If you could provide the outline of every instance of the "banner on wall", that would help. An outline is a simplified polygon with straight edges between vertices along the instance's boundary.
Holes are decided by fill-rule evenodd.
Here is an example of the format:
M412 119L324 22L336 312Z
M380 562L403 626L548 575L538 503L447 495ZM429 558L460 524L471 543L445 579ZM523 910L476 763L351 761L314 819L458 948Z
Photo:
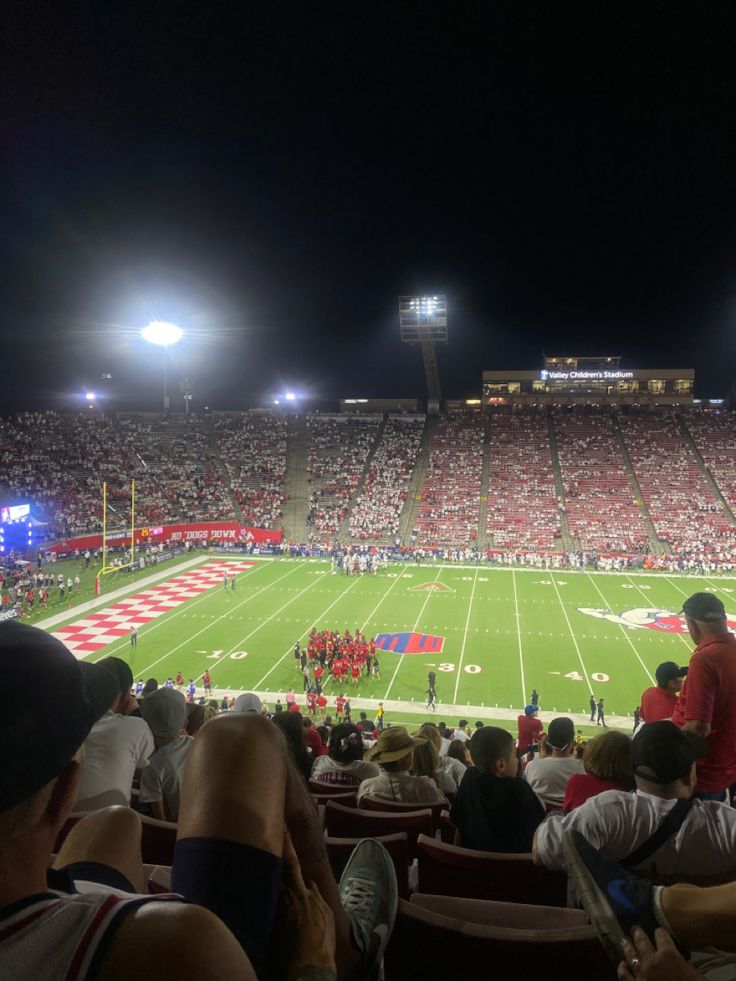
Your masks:
M277 544L282 540L283 531L243 526L236 522L198 522L137 529L135 533L136 543L144 545L170 542L182 544L189 542L194 544L208 542L261 545L266 543ZM48 551L62 553L77 550L83 552L88 549L92 550L102 548L102 534L72 537L49 546ZM129 536L113 537L107 536L107 547L123 547L130 542Z

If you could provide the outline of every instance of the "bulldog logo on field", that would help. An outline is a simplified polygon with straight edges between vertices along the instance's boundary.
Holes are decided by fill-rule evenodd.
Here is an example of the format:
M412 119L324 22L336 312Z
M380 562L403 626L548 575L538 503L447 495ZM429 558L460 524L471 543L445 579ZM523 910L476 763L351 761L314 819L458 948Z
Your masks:
M578 612L635 629L646 629L675 634L687 634L687 628L684 617L672 611L659 608L635 608L616 614L607 609L585 608L578 608ZM730 631L736 632L736 616L727 613L727 623Z

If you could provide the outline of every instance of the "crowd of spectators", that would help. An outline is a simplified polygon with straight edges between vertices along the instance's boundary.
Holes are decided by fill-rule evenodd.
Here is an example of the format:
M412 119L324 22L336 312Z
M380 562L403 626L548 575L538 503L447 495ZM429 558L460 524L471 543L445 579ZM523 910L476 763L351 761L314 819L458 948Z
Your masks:
M219 415L213 420L220 459L226 470L230 489L237 501L241 512L240 517L244 524L262 528L279 528L285 496L287 419L283 414L252 410L244 412Z
M619 421L628 453L658 538L676 554L692 556L715 556L720 553L732 554L736 545L736 528L726 514L713 492L688 441L671 413L622 414Z
M307 473L310 489L307 525L317 532L335 534L346 515L348 507L360 483L367 457L373 448L382 420L380 415L364 416L328 415L314 413L307 416L308 446Z
M416 463L425 423L425 416L390 416L370 464L362 489L356 498L350 513L349 524L351 538L363 541L375 541L392 540L399 528L399 519L407 497L407 492Z
M647 551L648 537L641 511L636 503L622 453L610 415L577 412L557 411L554 416L557 448L564 491L566 512L570 533L584 550L634 553Z
M681 413L695 444L726 502L732 510L736 507L736 441L733 436L736 431L736 412L723 408L716 411L703 412L695 409ZM723 550L721 558L731 554Z
M419 545L442 543L447 546L462 547L476 541L478 532L483 461L484 421L480 414L470 412L445 415L439 419L434 435L424 485L421 492L421 503L414 527L415 542Z
M507 415L495 414L490 418L489 435L489 479L486 526L489 545L503 548L512 547L527 550L553 550L560 535L559 507L555 487L551 452L546 419L537 415Z

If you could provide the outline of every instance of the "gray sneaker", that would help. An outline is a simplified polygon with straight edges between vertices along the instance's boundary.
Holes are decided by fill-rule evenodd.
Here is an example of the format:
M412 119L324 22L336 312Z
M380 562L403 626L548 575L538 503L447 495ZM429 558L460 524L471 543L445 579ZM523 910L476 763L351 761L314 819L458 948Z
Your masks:
M379 978L383 956L394 925L398 906L398 888L395 870L390 855L382 844L372 839L364 839L355 848L342 874L339 886L339 893L342 904L351 921L355 943L363 955L363 967L362 978L366 981L375 981Z

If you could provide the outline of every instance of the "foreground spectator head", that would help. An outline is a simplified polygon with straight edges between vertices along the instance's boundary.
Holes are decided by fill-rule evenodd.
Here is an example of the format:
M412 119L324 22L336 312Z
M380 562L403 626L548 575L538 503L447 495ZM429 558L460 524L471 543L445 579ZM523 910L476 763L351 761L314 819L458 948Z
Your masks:
M694 643L699 644L707 635L727 633L728 629L725 608L721 600L712 593L698 592L686 599L680 612L684 614L690 636Z
M679 783L684 783L694 788L696 759L707 755L709 749L708 742L701 736L679 728L668 720L645 724L631 741L631 762L637 786L645 790L648 784L656 787L659 794L666 788Z
M187 703L182 693L172 689L162 688L151 694L144 702L141 707L141 713L151 730L158 746L170 741L180 735L187 722ZM204 706L194 706L198 709L204 714Z
M548 728L547 739L547 745L552 751L553 755L569 755L574 748L575 740L575 733L574 724L571 719L564 717L559 717L551 721Z
M430 731L421 730L416 735L420 742L415 746L411 770L414 775L434 778L439 765L439 734L430 726Z
M631 739L626 733L615 731L609 731L598 736L586 743L582 755L583 765L586 772L602 780L611 780L623 786L633 786L633 776L631 760Z
M411 737L404 726L393 726L381 732L375 744L365 754L366 759L377 763L385 769L396 772L409 768L415 747L427 740Z
M64 777L66 794L74 794L79 770L74 758L94 724L108 711L119 696L119 685L114 673L101 665L78 661L61 642L40 629L8 621L0 625L0 664L4 680L14 690L32 692L34 697L28 700L9 700L1 716L2 741L4 762L0 778L0 845L23 829L34 808L35 799L43 792L44 801L50 796L54 781Z
M259 697L253 693L247 692L241 694L236 700L232 711L238 713L251 713L261 714L263 707L262 703Z
M361 734L353 724L342 724L334 727L329 738L329 756L338 763L349 763L363 758L363 743Z
M447 752L448 757L459 760L462 763L467 767L471 765L472 761L466 743L459 739L451 740L451 742Z
M518 771L518 761L515 749L514 740L510 731L494 726L485 726L474 733L470 741L470 755L477 770L482 773L486 773L502 777L514 777Z
M112 673L116 680L118 688L118 697L113 705L113 711L122 714L128 714L131 689L133 684L133 675L130 666L120 658L111 656L96 662Z
M152 678L145 683L141 695L142 699L158 689L158 683L156 679Z
M292 759L301 773L308 779L311 764L307 750L307 744L305 731L300 712L286 712L278 715L273 715L272 722L284 733L289 750Z

